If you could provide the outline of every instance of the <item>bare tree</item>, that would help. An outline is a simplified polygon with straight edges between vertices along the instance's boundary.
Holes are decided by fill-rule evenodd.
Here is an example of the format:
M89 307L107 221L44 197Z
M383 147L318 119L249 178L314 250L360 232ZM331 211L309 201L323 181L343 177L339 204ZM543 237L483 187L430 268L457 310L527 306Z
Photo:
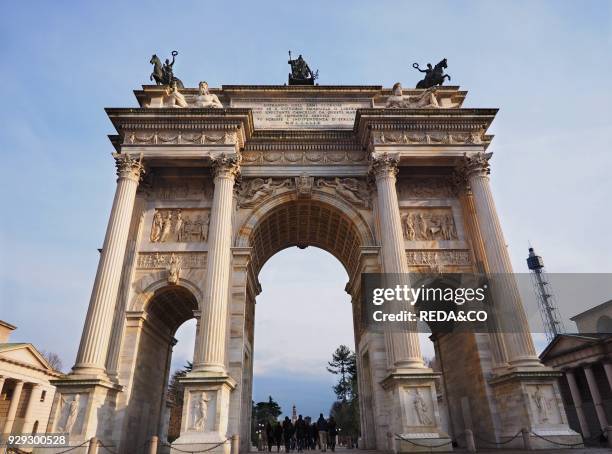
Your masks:
M40 352L41 354L49 364L51 368L58 372L62 372L63 366L62 360L58 354L54 352L42 350Z

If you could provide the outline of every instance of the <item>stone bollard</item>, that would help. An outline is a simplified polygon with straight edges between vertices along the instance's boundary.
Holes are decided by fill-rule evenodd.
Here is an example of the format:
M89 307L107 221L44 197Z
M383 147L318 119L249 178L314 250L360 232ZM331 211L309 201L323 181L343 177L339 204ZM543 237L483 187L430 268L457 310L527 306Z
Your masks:
M607 426L606 431L607 441L608 447L612 449L612 426Z
M476 452L476 450L474 438L472 430L466 428L465 433L465 438L467 451L471 453Z
M89 442L87 453L88 454L97 454L98 452L98 441L97 437L92 437Z
M522 434L523 442L524 446L524 450L530 450L532 449L531 444L530 433L528 429L524 428L521 430Z
M157 454L158 444L158 436L153 435L151 438L149 450L149 454Z
M238 434L234 434L231 438L231 454L239 454L240 448L239 440L239 436Z

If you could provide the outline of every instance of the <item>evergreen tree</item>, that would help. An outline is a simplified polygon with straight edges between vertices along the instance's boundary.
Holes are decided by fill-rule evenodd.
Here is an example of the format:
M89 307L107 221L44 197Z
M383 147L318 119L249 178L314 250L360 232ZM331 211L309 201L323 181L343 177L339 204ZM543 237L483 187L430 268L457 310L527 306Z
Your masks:
M331 373L340 376L336 385L334 385L333 389L339 401L346 402L354 399L356 392L356 358L354 353L346 345L340 345L332 355L332 361L328 362L327 370Z

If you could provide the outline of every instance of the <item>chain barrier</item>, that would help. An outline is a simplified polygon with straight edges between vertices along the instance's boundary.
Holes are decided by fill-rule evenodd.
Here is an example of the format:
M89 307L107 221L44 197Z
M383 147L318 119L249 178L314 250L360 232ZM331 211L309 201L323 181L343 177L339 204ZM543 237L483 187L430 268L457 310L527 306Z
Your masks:
M418 447L428 448L432 449L437 448L448 445L452 445L452 440L450 440L441 444L435 445L428 445L420 444L408 439L406 439L402 436L398 434L395 434L396 438L396 440L401 440L409 443Z
M75 450L88 444L90 440L85 440L84 442L79 445L71 447L69 447L69 449L55 453L56 454L64 454Z
M160 444L162 445L161 446L169 447L172 454L172 450L173 450L180 453L193 454L198 454L208 452L230 441L229 439L225 439L225 440L210 447L206 449L202 450L193 451L191 450L182 450L176 447L176 445L172 445L164 442ZM199 443L194 443L197 444Z
M108 446L104 445L101 441L98 440L98 445L103 448L107 451L112 454L118 454L117 452L113 450Z
M504 445L509 443L514 440L520 435L522 434L522 431L518 431L513 437L507 440L502 442L492 441L481 437L475 433L473 433L474 438L475 438L480 441L485 443L497 445Z

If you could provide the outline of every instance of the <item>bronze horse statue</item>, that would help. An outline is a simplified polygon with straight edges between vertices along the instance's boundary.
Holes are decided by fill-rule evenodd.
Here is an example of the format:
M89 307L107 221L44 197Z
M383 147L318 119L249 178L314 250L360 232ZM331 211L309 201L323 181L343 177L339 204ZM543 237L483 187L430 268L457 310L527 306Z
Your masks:
M175 58L178 53L177 51L172 51L172 63L167 59L164 65L155 53L152 56L149 63L153 65L153 71L150 76L150 81L155 81L156 85L170 85L174 82L176 82L178 88L184 88L182 81L174 76L172 68L175 61Z
M445 58L442 60L432 68L431 64L429 62L426 69L420 69L418 63L413 63L412 67L416 69L420 72L425 73L424 79L418 82L416 86L417 89L425 89L433 87L438 85L442 85L446 77L450 82L451 78L449 74L444 74L444 71L447 67L447 59Z

